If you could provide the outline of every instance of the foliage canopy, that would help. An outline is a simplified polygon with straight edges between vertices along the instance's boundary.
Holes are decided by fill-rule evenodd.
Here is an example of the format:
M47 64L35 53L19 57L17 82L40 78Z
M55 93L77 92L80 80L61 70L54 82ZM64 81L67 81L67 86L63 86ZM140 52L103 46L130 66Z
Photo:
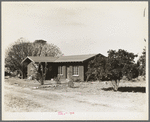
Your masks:
M21 61L28 56L50 56L57 57L61 55L62 55L62 53L58 47L56 45L52 44L48 44L46 41L42 40L37 40L33 43L30 42L23 38L21 38L19 39L7 49L5 53L6 53L5 62L5 67L8 67L12 72L16 70L18 70L22 75L22 70Z
M116 84L118 84L117 81L121 81L120 80L123 76L127 76L129 80L138 76L138 68L134 61L134 58L138 56L134 54L121 49L120 49L117 51L113 50L109 50L108 53L108 57L101 56L95 57L95 59L89 62L88 67L88 71L86 73L87 77L87 81L92 76L96 77L97 80L101 81L105 80L116 81ZM117 90L118 88L119 87L114 88Z

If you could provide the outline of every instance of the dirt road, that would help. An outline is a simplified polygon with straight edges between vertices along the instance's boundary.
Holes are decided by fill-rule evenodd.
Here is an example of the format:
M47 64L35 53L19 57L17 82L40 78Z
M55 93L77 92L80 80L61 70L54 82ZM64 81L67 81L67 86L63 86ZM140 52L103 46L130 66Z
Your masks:
M14 84L12 85L6 82L4 86L4 99L5 111L10 112L61 112L59 111L66 112L129 112L127 111L132 112L130 111L137 112L142 112L146 110L146 94L144 93L123 92L118 92L99 90L97 94L97 92L90 92L90 90L94 88L94 89L98 90L99 86L97 89L97 84L91 84L91 86L87 85L87 87L88 91L82 88L70 89L72 88L67 88L67 90L50 90L36 89L25 87L18 86Z

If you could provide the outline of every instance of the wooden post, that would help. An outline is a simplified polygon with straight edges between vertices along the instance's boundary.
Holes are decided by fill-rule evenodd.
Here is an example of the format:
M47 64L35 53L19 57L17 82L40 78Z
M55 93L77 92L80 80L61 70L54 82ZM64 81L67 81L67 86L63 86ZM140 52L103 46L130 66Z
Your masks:
M21 79L24 79L24 66L22 62L21 66L22 74Z
M41 63L41 85L44 85L43 78L43 65Z

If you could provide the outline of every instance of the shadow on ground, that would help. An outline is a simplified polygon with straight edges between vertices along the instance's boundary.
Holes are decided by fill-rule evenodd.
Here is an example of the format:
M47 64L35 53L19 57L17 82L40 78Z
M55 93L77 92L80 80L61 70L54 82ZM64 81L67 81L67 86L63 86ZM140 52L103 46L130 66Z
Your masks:
M72 88L79 88L79 86L75 86Z
M118 91L123 92L137 92L146 93L146 88L144 87L120 87L119 86ZM111 87L107 88L102 88L102 90L107 91L112 91L114 89Z

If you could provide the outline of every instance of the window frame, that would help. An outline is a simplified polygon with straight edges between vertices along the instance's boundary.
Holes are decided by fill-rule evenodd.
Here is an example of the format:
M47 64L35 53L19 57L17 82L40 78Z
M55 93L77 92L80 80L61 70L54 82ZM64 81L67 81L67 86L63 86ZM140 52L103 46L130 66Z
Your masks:
M79 66L73 66L72 71L72 75L75 76L79 76Z
M62 68L63 70L63 66L58 66L58 73L59 75L63 75Z

